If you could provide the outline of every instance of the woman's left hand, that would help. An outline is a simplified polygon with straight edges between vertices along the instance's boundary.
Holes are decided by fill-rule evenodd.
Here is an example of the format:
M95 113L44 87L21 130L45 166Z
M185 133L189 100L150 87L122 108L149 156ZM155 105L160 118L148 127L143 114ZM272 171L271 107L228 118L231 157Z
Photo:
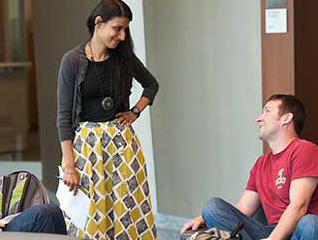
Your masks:
M115 116L117 119L118 123L122 124L128 127L129 126L137 119L137 115L135 114L131 111L126 111L128 112L121 112L116 114Z

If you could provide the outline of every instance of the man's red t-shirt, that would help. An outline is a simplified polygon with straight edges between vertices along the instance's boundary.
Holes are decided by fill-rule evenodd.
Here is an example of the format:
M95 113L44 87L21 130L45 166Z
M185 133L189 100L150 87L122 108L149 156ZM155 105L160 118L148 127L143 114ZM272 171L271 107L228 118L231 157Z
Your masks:
M261 201L268 223L273 224L277 223L290 202L289 195L290 185L293 180L305 177L318 177L318 147L314 144L310 142L296 138L284 150L277 154L268 153L260 157L252 168L246 189L257 192ZM318 215L318 189L317 187L312 196L308 209L308 213Z

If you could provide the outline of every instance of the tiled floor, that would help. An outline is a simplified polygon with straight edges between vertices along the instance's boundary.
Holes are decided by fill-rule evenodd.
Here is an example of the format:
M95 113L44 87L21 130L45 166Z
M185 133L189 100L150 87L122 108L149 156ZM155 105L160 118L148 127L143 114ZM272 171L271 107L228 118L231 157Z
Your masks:
M41 162L37 161L32 162L28 161L29 162L23 161L0 161L0 176L9 174L10 173L17 171L23 170L31 172L39 178L39 180L42 180L42 166Z
M186 218L185 218L168 215L162 214L156 214L155 217L155 221L159 237L160 240L179 240L180 236L179 232L183 225L185 223L190 219Z
M159 237L160 240L179 240L180 238L179 230L163 229L157 229Z

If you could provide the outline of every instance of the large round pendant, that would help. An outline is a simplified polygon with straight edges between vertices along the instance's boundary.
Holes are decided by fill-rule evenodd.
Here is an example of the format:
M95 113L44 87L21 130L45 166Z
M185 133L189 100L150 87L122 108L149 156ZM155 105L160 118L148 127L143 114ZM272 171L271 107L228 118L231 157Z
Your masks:
M107 111L112 110L114 106L114 100L110 97L105 97L102 101L102 108Z

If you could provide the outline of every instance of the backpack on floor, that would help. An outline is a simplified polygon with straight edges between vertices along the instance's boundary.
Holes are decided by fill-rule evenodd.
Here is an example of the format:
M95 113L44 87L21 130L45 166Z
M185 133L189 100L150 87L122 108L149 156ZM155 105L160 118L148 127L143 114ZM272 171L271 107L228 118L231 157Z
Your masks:
M10 215L18 213L33 206L38 205L45 204L49 203L49 199L47 191L43 185L36 176L26 171L18 171L5 176L0 176L0 219Z
M197 232L190 236L187 240L238 240L240 239L238 234L236 234L234 235L227 231L220 230L217 228L212 228L205 231L199 232Z
M243 222L240 221L232 232L230 232L218 229L219 228L214 227L207 230L203 230L195 231L192 235L186 239L189 240L239 240L241 239L239 233L239 232L243 227Z

